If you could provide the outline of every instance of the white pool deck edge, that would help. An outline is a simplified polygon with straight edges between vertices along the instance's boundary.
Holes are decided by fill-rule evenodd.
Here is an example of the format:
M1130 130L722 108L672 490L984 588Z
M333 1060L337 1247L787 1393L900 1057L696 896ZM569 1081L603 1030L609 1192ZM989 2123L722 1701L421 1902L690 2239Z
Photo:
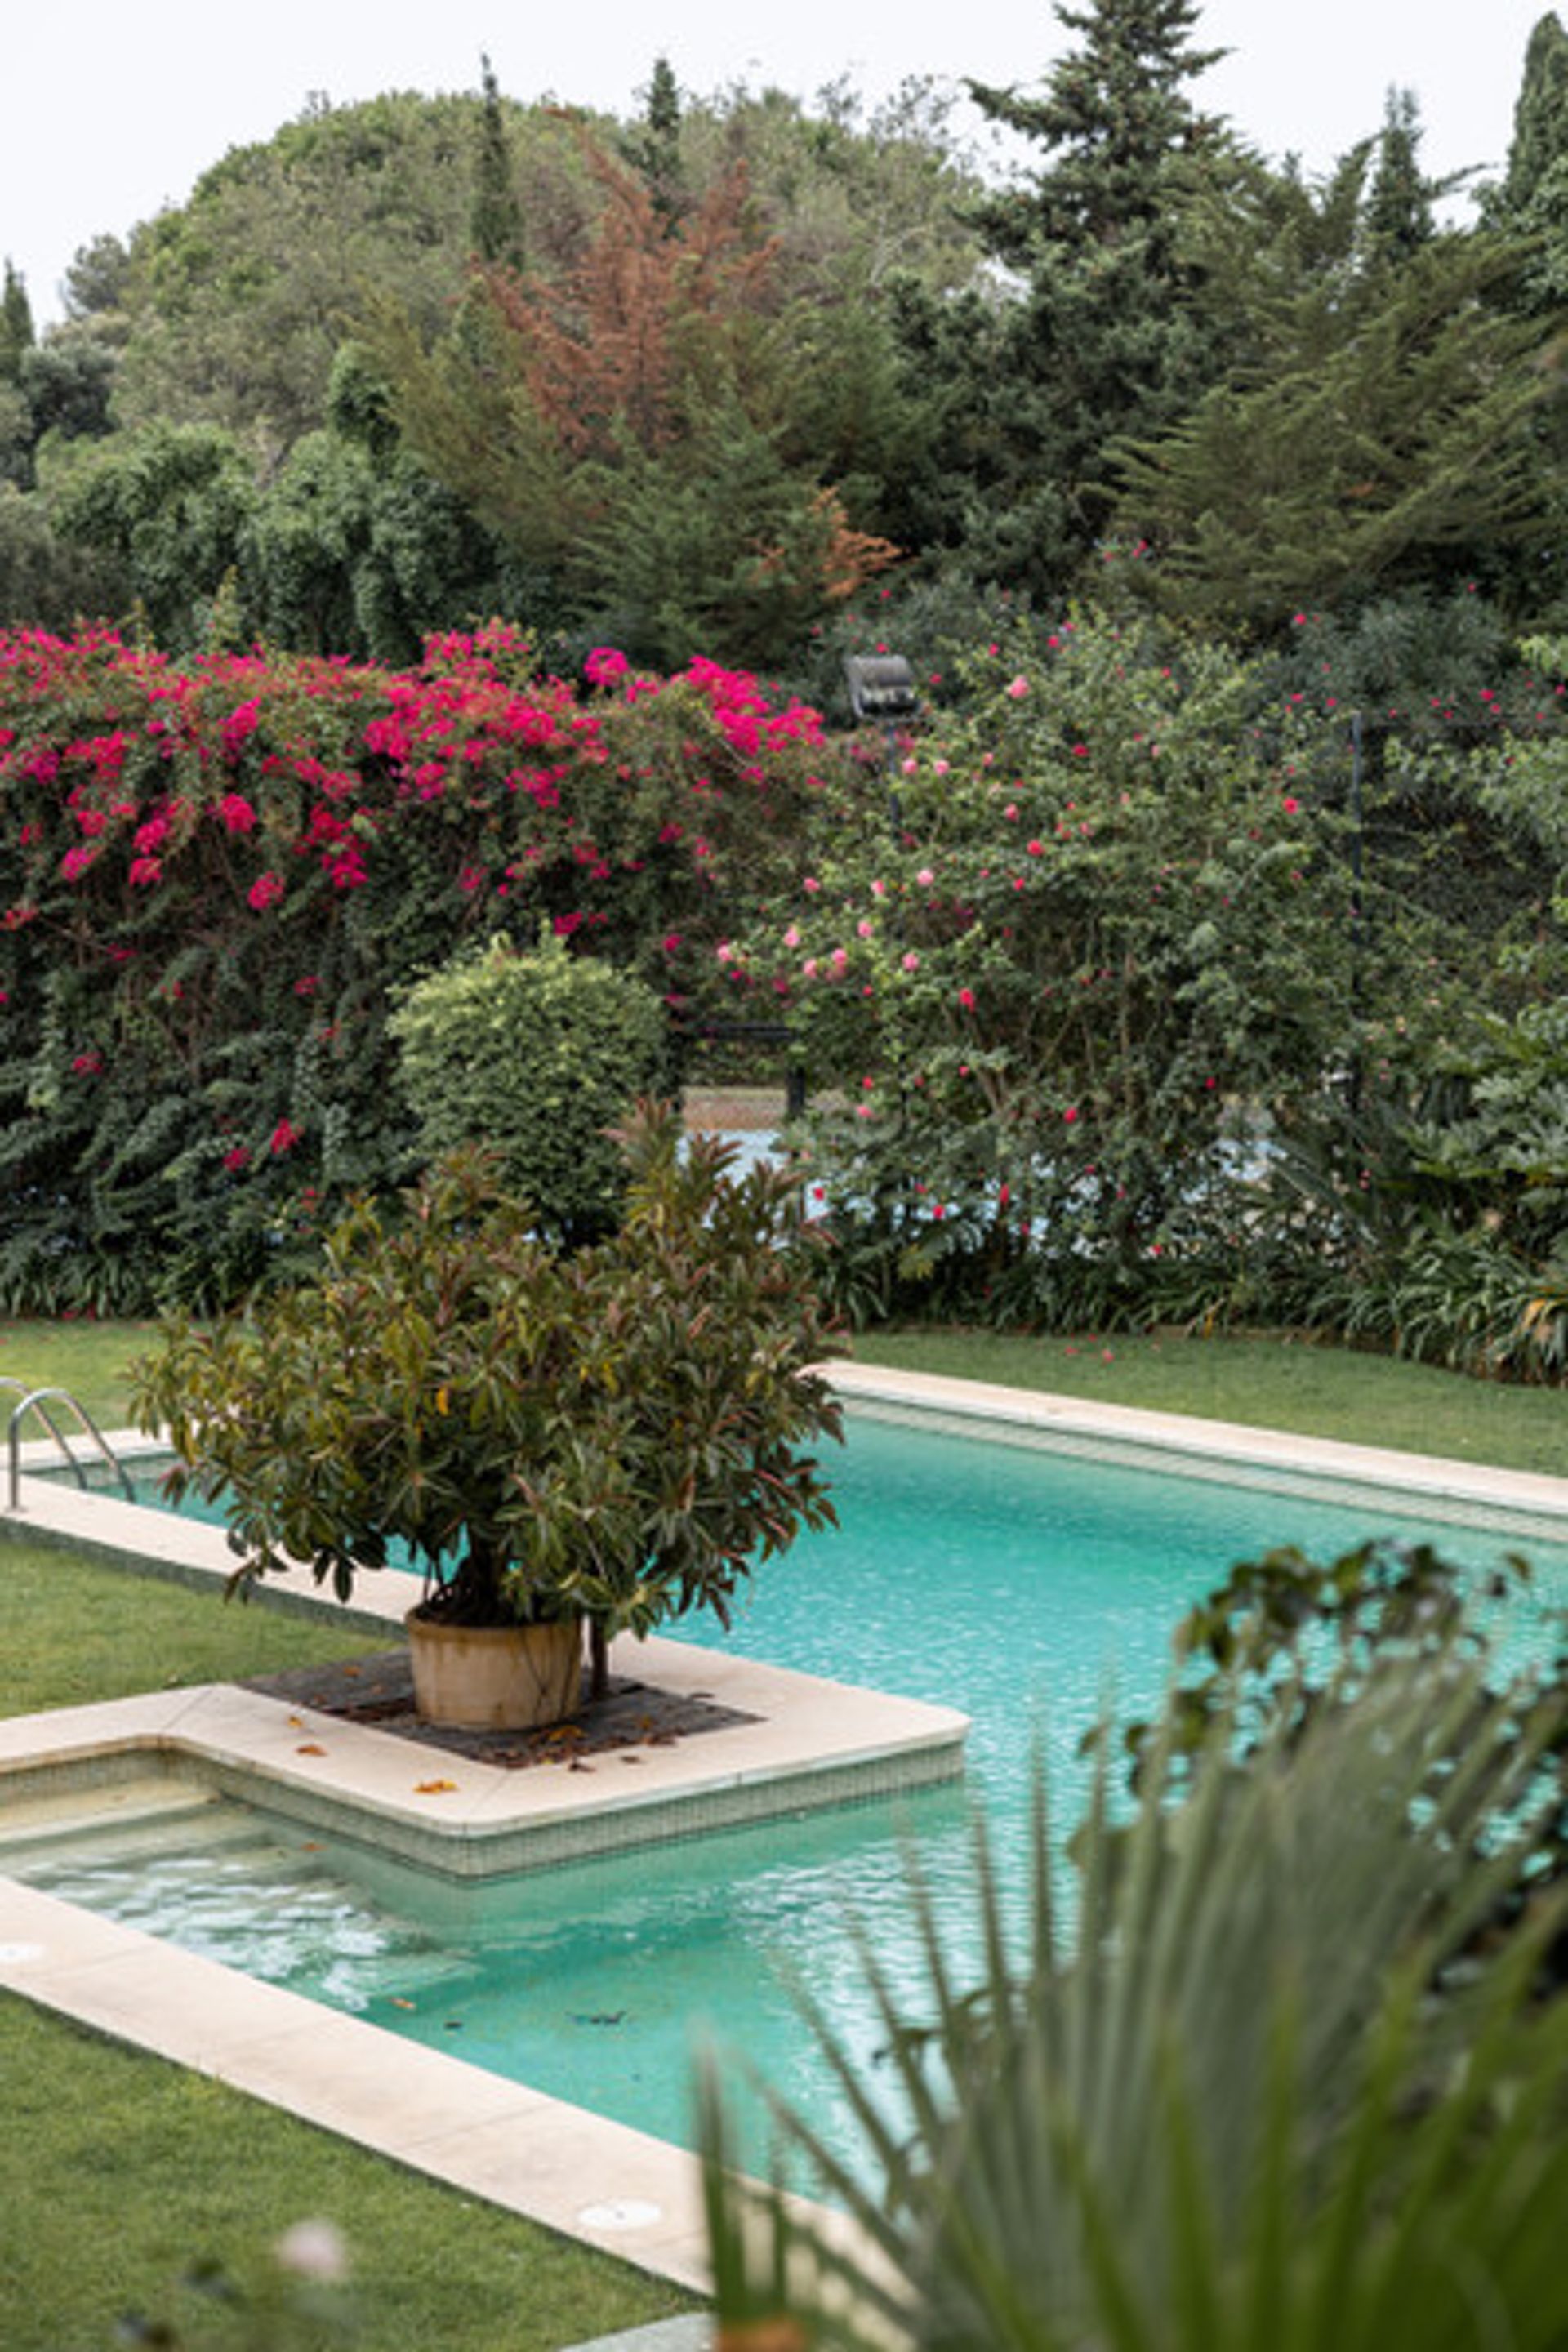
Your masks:
M697 2165L687 2152L196 1957L0 1876L0 1984L90 2028L199 2070L406 2165L701 2293L709 2285ZM832 1368L843 1396L870 1412L1209 1476L1249 1478L1299 1491L1304 1482L1340 1499L1393 1488L1423 1513L1527 1539L1531 1530L1568 1540L1568 1481L1070 1399L848 1363ZM531 1801L589 1817L605 1807L598 1775L504 1773L227 1686L205 1686L0 1723L0 1772L122 1749L127 1738L264 1762L284 1785L309 1793L313 1777L353 1785L389 1820L427 1824L432 1808L477 1834L491 1832L531 1780L544 1791ZM17 1532L134 1557L150 1548L146 1512L25 1476ZM643 1753L637 1795L679 1795L681 1771L711 1771L713 1741L755 1741L726 1770L766 1774L783 1735L765 1721ZM740 1706L769 1696L745 1676L776 1672L661 1642L638 1673L691 1673L692 1686ZM174 1520L159 1524L168 1569L204 1580L223 1571L228 1557L217 1532ZM367 1625L400 1616L403 1601L367 1582L360 1607ZM834 1734L841 1740L849 1696L838 1685L817 1686ZM451 1784L421 1794L419 1780Z

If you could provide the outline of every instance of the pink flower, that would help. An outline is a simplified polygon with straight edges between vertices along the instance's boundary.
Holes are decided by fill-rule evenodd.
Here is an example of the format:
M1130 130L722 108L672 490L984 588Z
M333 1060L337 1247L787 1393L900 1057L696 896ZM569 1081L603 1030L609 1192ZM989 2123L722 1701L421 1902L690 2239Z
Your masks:
M244 835L253 830L258 821L257 813L251 803L241 794L230 793L216 804L216 814L230 835Z
M870 920L863 918L857 925L857 932L858 937L863 940L872 939L874 928Z
M917 884L921 887L931 887L934 881L933 870L929 867L923 867L917 872L916 878Z
M240 1143L225 1153L223 1162L225 1169L232 1172L239 1172L249 1164L251 1154L247 1147Z
M591 683L596 686L606 687L626 673L630 666L627 656L618 649L602 646L594 648L585 658L584 666L584 673Z
M1026 677L1019 675L1013 678L1005 690L1008 697L1016 700L1020 699L1026 696L1029 690L1029 685Z
M237 708L224 720L221 730L221 738L225 751L232 756L257 729L259 717L259 704L257 699Z
M1292 814L1299 813L1300 805L1299 800L1294 797L1287 795L1282 798L1281 805L1284 812Z
M104 1067L101 1055L97 1051L89 1051L73 1057L72 1069L78 1075L99 1075Z
M274 872L268 871L258 877L247 893L247 903L254 911L263 912L285 896L285 886L280 877Z
M288 1152L300 1139L301 1131L296 1129L287 1118L283 1118L277 1124L269 1140L269 1150L273 1156L280 1156Z
M783 943L785 947L793 950L799 946L801 938L798 928L792 923L783 934Z
M305 974L297 979L293 984L293 990L297 996L307 999L320 991L321 983L319 977L313 974Z
M154 856L148 856L132 859L129 870L129 879L132 887L140 887L154 886L162 877L162 861Z
M966 1010L973 1011L975 1004L975 997L972 989L965 987L958 992L958 1003Z
M65 879L75 882L90 867L98 853L90 845L77 845L66 852L61 861L60 872Z
M665 935L661 942L662 951L668 955L675 953L679 948L682 942L682 935L674 931Z
M1044 843L1037 838L1030 840L1026 845L1027 853L1030 856L1038 857L1044 854Z
M804 878L802 886L806 892L814 895L820 891L822 885L816 877L808 876Z
M1063 1115L1065 1123L1072 1124L1079 1118L1079 1111L1077 1106L1069 1106L1065 1108Z
M908 972L915 972L920 967L921 959L917 951L910 950L905 953L901 960L902 969Z
M801 967L803 979L813 980L818 975L818 964L816 958L806 959Z

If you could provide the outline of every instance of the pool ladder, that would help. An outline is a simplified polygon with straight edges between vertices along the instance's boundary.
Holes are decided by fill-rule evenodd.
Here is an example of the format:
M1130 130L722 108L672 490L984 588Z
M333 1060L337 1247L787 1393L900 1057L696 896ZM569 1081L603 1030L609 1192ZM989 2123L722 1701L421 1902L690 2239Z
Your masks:
M79 1487L87 1489L89 1484L87 1469L73 1450L69 1438L50 1408L63 1405L76 1417L78 1439L85 1435L119 1482L128 1501L136 1500L131 1478L89 1412L69 1391L60 1387L28 1388L23 1381L11 1376L0 1376L0 1389L18 1395L8 1425L8 1509L14 1513L20 1509L20 1461L21 1428L27 1414L34 1412L58 1446Z

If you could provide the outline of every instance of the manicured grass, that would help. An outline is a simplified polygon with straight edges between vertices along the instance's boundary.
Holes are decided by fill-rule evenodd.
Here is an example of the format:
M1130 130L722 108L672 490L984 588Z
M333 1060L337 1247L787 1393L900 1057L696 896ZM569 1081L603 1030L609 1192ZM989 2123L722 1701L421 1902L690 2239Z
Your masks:
M29 1388L58 1386L69 1390L101 1425L122 1424L128 1420L128 1388L124 1371L131 1359L150 1344L157 1328L153 1323L26 1320L0 1321L0 1376L25 1381ZM0 1390L0 1427L7 1423L15 1398ZM46 1434L44 1424L30 1414L22 1433L30 1438Z
M106 2042L14 1998L0 1998L0 2071L5 2126L0 2143L0 2339L9 2352L89 2352L114 2342L117 2321L131 2310L180 2326L177 2341L195 2352L344 2342L338 2335L250 2333L250 2317L180 2284L196 2264L216 2262L251 2299L266 2293L277 2239L300 2220L330 2218L347 2242L359 2329L345 2340L368 2352L545 2352L692 2307L679 2292L357 2148L191 2072Z
M1295 1339L1243 1336L1067 1339L924 1328L858 1335L852 1351L858 1360L1351 1440L1515 1468L1568 1475L1568 1391L1484 1383L1427 1366ZM0 1372L72 1388L105 1423L126 1421L129 1412L125 1367L153 1336L149 1324L0 1322Z
M1568 1476L1568 1391L1479 1382L1431 1367L1296 1339L1254 1337L1062 1338L922 1328L858 1335L852 1351L858 1362L937 1373L1525 1470Z
M5 1539L0 1546L0 1714L13 1715L89 1703L157 1688L236 1679L353 1655L377 1646L374 1635L328 1616L298 1614L93 1562L68 1549Z

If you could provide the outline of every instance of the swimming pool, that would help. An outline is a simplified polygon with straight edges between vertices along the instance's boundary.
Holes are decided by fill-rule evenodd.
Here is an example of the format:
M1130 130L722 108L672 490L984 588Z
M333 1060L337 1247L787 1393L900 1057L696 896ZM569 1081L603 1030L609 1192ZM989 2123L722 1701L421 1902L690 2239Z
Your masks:
M864 2055L880 2032L859 1991L847 1917L858 1914L885 1959L905 1948L900 1833L915 1836L940 1905L962 1913L969 1858L966 1793L947 1788L902 1801L721 1833L491 1885L453 1885L290 1823L213 1805L142 1826L127 1843L65 1839L26 1858L17 1873L65 1896L354 2011L404 2035L672 2140L686 2137L690 2044L705 2030L744 2052L836 2133L845 2124L797 2027L788 1984L800 1972ZM1324 1555L1373 1533L1423 1533L1394 1496L1338 1503L1093 1460L856 1415L837 1484L842 1527L767 1566L731 1636L694 1626L692 1635L829 1676L961 1706L973 1717L969 1766L1006 1850L1018 1837L1037 1731L1066 1812L1079 1736L1112 1687L1124 1711L1150 1704L1166 1673L1174 1622L1237 1559L1284 1540ZM1542 1605L1568 1598L1568 1550L1535 1543ZM1442 1529L1444 1549L1481 1563L1501 1548L1482 1530Z

